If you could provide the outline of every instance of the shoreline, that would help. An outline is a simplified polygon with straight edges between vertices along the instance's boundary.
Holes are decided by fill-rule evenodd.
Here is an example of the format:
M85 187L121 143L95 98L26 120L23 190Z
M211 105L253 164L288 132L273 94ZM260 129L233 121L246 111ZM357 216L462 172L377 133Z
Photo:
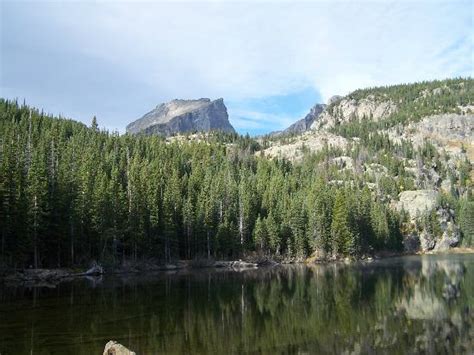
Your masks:
M5 270L4 274L0 275L0 286L47 287L55 287L60 283L70 281L81 278L95 279L107 275L147 274L176 272L185 270L189 271L206 270L225 270L238 272L278 266L295 264L306 265L320 265L338 263L350 264L360 262L372 262L387 259L406 256L445 255L474 254L474 248L470 247L457 247L443 251L432 251L411 253L401 252L381 252L372 256L364 256L357 259L347 258L319 260L314 257L309 257L303 260L286 260L279 262L271 259L267 259L259 263L242 260L203 262L198 262L187 260L178 260L173 263L165 264L150 264L144 268L140 268L132 266L126 269L114 269L107 271L88 270L80 272L71 268L33 269L11 270Z
M420 252L416 254L418 255L442 255L447 254L445 255L454 254L474 254L474 247L456 247L454 248L449 249L442 251L434 251Z

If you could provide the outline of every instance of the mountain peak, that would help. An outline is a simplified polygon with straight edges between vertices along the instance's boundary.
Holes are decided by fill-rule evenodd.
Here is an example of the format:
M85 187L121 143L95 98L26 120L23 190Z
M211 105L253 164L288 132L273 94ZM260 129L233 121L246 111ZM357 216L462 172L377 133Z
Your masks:
M149 112L139 119L129 124L126 129L128 133L136 134L138 133L166 135L167 136L179 133L184 133L196 131L202 131L204 132L216 130L227 132L236 132L228 120L228 114L222 98L211 101L209 98L191 99L175 99L171 101L157 105L156 108Z

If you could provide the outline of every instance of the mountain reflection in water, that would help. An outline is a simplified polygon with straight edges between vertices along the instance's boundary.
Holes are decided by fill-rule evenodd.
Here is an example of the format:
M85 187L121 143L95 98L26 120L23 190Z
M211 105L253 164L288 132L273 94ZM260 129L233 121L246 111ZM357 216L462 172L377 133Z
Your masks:
M227 271L202 271L141 276L131 275L119 278L87 279L61 284L55 288L0 288L0 354L50 353L100 354L106 342L111 339L119 341L139 354L158 353L206 354L243 353L401 353L473 353L474 346L474 255L442 255L438 256L411 256L353 265L335 264L307 266L297 265L245 271L240 273Z

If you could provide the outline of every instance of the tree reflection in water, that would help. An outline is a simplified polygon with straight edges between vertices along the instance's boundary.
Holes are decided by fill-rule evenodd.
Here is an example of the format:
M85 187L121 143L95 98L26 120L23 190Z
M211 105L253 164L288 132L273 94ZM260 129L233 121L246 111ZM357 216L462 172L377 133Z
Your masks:
M418 256L388 259L368 264L349 265L337 264L306 266L299 265L246 271L241 273L218 271L199 271L190 273L106 278L102 280L79 280L52 288L0 288L0 353L46 353L51 352L85 354L100 353L108 339L115 339L139 353L281 353L435 353L468 353L474 349L474 255L449 255L443 256Z

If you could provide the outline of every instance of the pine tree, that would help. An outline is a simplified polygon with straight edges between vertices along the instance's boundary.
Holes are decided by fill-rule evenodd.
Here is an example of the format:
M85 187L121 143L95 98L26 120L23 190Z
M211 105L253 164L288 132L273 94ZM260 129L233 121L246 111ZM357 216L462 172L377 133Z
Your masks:
M98 125L96 116L93 116L91 124L91 129L95 132L99 131L98 130Z
M273 215L273 211L272 213L271 210L268 216L265 221L265 224L268 237L268 244L270 253L276 255L280 255L281 245L281 240L279 232L279 228L277 223Z
M41 267L41 257L40 253L43 234L45 231L45 221L48 209L47 202L47 187L46 170L44 162L42 159L41 153L39 150L32 158L31 164L28 171L28 218L30 229L31 241L33 252L33 264L35 268Z
M461 202L459 218L459 223L463 236L463 245L470 246L474 245L474 200L465 200Z
M333 217L331 227L331 236L333 244L333 253L336 255L348 255L350 250L351 242L354 236L349 226L349 212L344 191L342 190L338 190L336 195L334 204Z
M265 251L266 250L266 246L268 242L268 236L266 228L265 221L259 216L256 221L253 233L254 244L256 245L257 249L261 251Z
M304 209L303 199L299 196L295 196L291 202L290 213L290 219L289 223L292 233L294 241L294 248L296 255L301 258L308 254L308 244L306 238L306 213Z

